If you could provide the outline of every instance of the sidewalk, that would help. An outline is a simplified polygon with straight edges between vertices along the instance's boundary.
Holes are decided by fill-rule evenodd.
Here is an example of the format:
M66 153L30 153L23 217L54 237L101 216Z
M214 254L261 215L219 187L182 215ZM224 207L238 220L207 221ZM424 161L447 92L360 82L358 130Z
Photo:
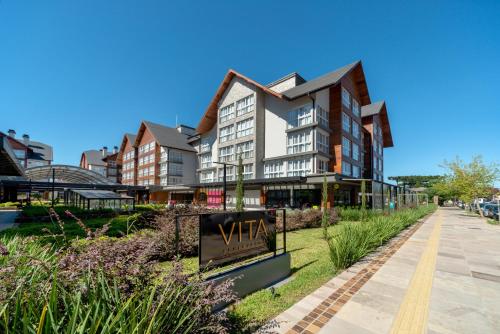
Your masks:
M0 231L10 228L15 226L15 220L18 215L20 211L18 210L0 210Z
M490 225L478 218L469 216L459 209L440 209L423 223L419 223L404 232L371 258L350 268L275 318L281 324L278 333L480 333L500 333L500 227Z

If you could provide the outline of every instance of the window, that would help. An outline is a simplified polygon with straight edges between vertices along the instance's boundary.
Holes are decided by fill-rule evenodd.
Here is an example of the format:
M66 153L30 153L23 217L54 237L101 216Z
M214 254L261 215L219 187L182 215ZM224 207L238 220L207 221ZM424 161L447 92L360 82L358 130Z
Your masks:
M266 162L264 166L264 177L267 178L271 178L284 177L283 162L284 161L274 161L272 162Z
M329 128L329 115L327 111L320 106L316 106L316 113L317 121L320 125L324 127Z
M289 112L288 117L288 128L292 128L309 124L313 123L312 122L312 107L309 103L307 105L297 108Z
M344 156L350 157L351 147L351 141L345 137L342 137L342 152Z
M205 153L207 154L200 155L200 167L203 168L208 168L212 167L212 154L210 153Z
M355 165L353 165L352 168L352 176L358 178L360 177L360 167Z
M352 121L352 135L357 139L361 138L360 137L360 128L358 123L354 121Z
M361 160L360 159L359 145L355 143L352 143L352 158L357 161Z
M144 157L140 157L142 158L139 158L138 163L139 166L142 166L144 163Z
M236 137L238 138L246 136L253 134L253 118L251 118L246 120L238 122L236 125Z
M328 172L328 162L323 160L318 160L317 172L319 173L323 173Z
M375 157L373 157L373 168L374 170L378 170L378 159Z
M201 138L200 152L202 153L206 152L210 152L211 151L210 138L203 138L202 140Z
M200 174L200 182L205 183L209 182L213 182L213 180L214 174L212 170L208 171L202 171Z
M231 181L235 180L235 175L234 170L236 169L232 166L226 166L226 179L227 181ZM219 170L218 168L218 181L222 182L223 180L224 168L220 168Z
M382 159L378 159L378 168L379 166L378 170L381 171L383 170Z
M150 166L149 169L149 176L154 176L155 174L155 168L154 166Z
M350 108L351 104L350 99L350 95L348 91L343 87L342 88L342 103L348 108Z
M349 133L350 131L351 124L350 123L350 116L348 115L344 112L342 112L342 126L343 130Z
M305 176L311 173L311 167L310 158L306 158L308 159L298 159L290 160L288 161L288 165L287 176Z
M139 146L139 153L146 153L150 151L154 150L155 146L155 142L153 140L152 142Z
M171 185L182 184L182 177L174 176L168 176L168 184Z
M182 153L177 151L169 150L169 162L180 163L184 162L183 161L183 158Z
M183 176L183 168L182 164L170 163L168 165L168 173L169 175L178 176Z
M352 111L355 116L360 117L360 110L359 103L354 99L352 99Z
M291 133L288 134L287 147L287 153L292 154L310 151L312 146L311 139L311 130L306 131Z
M240 100L236 102L236 115L239 116L243 115L250 112L254 110L254 96L253 94Z
M236 152L238 160L240 155L241 155L242 159L246 159L253 158L254 152L254 148L253 141L246 141L248 142L241 143L236 145Z
M351 164L345 161L342 161L342 174L351 176Z
M233 161L234 159L234 146L228 146L219 149L219 161L222 162L226 162Z
M243 179L249 179L253 178L253 164L247 164L243 165Z
M317 134L317 140L316 140L318 152L319 151L326 153L329 153L329 136L325 135L324 135L318 131Z
M234 108L234 104L230 104L230 105L224 107L220 109L219 116L219 122L222 123L234 118L235 114Z
M229 125L231 126L224 127L220 129L219 138L220 143L226 142L226 141L234 139L234 125Z

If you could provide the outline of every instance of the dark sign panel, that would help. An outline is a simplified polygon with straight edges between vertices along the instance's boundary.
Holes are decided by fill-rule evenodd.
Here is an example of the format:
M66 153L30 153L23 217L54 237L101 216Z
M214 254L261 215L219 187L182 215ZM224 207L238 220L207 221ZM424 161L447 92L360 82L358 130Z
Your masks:
M204 214L200 215L200 266L215 265L219 265L247 257L252 256L276 250L276 215L275 211L249 211L247 212L236 212L226 213Z

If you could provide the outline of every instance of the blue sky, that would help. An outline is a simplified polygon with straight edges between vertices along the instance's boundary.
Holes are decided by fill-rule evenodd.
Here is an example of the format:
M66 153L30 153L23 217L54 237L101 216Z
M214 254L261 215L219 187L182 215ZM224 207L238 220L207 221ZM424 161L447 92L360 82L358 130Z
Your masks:
M131 1L26 1L0 0L0 130L15 129L19 136L27 132L34 139L54 145L56 163L78 164L82 150L119 144L124 132L135 132L142 118L174 127L177 114L180 123L196 126L227 70L233 68L259 82L268 83L295 70L309 80L360 58L363 62L372 101L386 99L395 146L386 150L385 176L440 173L439 163L457 156L468 159L475 154L482 154L486 161L498 161L500 150L500 38L499 1L318 1L207 1L203 2Z

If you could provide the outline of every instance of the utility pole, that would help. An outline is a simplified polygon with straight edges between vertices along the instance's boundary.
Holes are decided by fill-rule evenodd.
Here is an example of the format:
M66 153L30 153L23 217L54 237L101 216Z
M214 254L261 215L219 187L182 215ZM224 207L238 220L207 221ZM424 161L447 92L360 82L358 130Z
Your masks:
M51 204L52 204L51 206L53 209L55 200L54 198L55 188L54 190L55 186L55 170L56 169L52 168L52 200Z
M227 181L227 173L226 169L228 165L231 166L237 166L237 165L224 162L214 162L214 163L223 165L223 211L226 211L226 207Z

